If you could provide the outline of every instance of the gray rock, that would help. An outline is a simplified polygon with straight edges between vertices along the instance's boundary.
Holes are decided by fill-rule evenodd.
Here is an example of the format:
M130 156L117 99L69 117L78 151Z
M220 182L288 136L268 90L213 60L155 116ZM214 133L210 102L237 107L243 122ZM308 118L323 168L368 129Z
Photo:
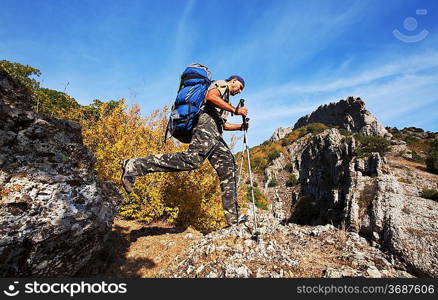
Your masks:
M353 231L358 232L381 245L382 249L397 255L402 263L411 271L426 276L438 277L438 241L434 237L438 236L438 203L418 197L421 190L413 184L401 184L397 177L410 177L417 185L437 189L438 181L433 182L425 181L421 176L413 177L408 170L390 167L387 160L376 153L372 153L369 157L361 158L354 157L355 139L345 140L336 129L330 129L306 141L299 141L288 147L294 168L299 171L300 185L300 193L298 201L294 206L291 221L309 225L332 224L346 227ZM402 175L396 176L399 171Z
M293 128L294 127L286 127L288 128L278 127L274 132L271 138L269 140L274 142L279 140L285 137L288 133L292 132Z
M380 277L413 277L408 274L401 275L387 260L381 251L368 245L366 241L355 233L348 233L338 229L331 225L310 227L293 224L281 225L276 217L265 211L258 211L258 223L261 234L259 242L252 240L250 232L253 227L252 222L230 227L210 233L191 245L171 262L168 267L160 272L159 277L216 277L238 278L257 277L269 278L292 277L310 277L315 276L316 268L320 269L317 274L322 277L376 277L379 271ZM328 270L323 270L325 264L329 264Z
M368 271L366 271L370 278L381 278L382 276L382 275L379 271L375 266L371 266L366 270Z
M288 163L290 171L300 182L299 187L291 189L279 188L265 188L263 191L272 202L271 210L278 216L290 216L289 220L300 224L319 225L330 224L359 233L368 239L375 247L394 255L397 259L397 265L421 276L438 277L438 226L438 203L431 200L420 198L422 189L438 189L438 177L432 174L428 175L414 167L395 165L377 153L373 153L366 157L355 157L357 144L354 136L344 137L339 130L332 128L314 136L310 134L297 140L286 148L288 155L282 154L266 170L265 174L270 178L276 178L279 186L284 186L285 182L284 168ZM338 126L352 132L391 137L366 108L361 98L349 98L339 102L321 106L315 112L300 119L295 125L295 129L313 122L319 122ZM397 140L391 142L390 152L392 156L412 159L412 154L405 142ZM405 134L419 138L437 137L435 133L425 132L417 128L406 128L401 131L391 130L391 132ZM339 276L349 274L349 270L339 271ZM317 237L320 232L314 231L312 235Z
M359 98L350 97L345 100L341 100L335 103L325 104L318 107L318 109L310 114L303 117L298 120L293 127L293 129L299 128L311 123L323 123L338 126L351 132L357 132L366 135L376 135L390 138L392 136L365 107L365 103Z
M97 179L93 166L95 158L83 145L79 126L71 122L47 117L31 111L29 94L5 73L0 72L0 230L0 277L20 277L24 276L47 277L71 276L88 263L98 252L111 229L114 216L121 198L114 185Z

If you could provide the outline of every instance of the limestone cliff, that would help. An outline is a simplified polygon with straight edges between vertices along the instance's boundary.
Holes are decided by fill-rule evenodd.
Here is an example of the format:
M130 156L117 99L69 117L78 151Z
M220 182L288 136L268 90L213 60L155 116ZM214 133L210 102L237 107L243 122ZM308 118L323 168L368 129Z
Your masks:
M364 154L360 138L355 132L365 135L384 136L388 139L392 137L385 128L374 119L370 122L362 122L372 119L362 100L350 98L339 102L322 106L315 112L299 120L294 127L299 128L308 122L317 121L336 127L327 129L320 133L310 133L305 135L288 145L284 145L285 151L266 168L265 173L268 179L275 178L278 185L271 187L266 186L264 190L271 202L271 210L280 218L293 223L313 225L333 224L366 237L370 244L393 255L400 265L412 272L421 276L438 277L438 228L436 224L438 220L438 202L420 197L424 189L438 189L438 176L425 171L424 165L406 159L412 158L412 152L406 147L406 142L392 138L388 151L384 153L373 152ZM286 178L292 174L298 179L298 184L292 187L287 187ZM420 132L418 138L437 138L437 134ZM375 138L377 142L385 141ZM340 114L341 109L346 114ZM347 129L343 131L338 128Z

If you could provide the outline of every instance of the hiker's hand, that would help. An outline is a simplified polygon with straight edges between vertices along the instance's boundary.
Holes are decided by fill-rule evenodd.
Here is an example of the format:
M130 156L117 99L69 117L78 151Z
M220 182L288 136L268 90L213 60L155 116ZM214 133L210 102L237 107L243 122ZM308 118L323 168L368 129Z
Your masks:
M241 115L246 116L248 114L248 110L244 107L239 107L236 112L237 115Z
M243 107L239 107L238 111L237 112L238 115L246 116L248 113L248 112L247 108Z
M240 129L241 130L243 131L248 129L249 127L249 122L244 122L246 123L242 123Z

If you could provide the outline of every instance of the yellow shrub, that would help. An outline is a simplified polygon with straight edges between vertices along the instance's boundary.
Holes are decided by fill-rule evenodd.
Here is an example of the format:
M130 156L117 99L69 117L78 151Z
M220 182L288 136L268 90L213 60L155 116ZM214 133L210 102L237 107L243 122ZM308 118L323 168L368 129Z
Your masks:
M202 167L197 170L186 172L154 173L136 178L133 194L128 195L120 188L124 201L120 211L122 216L147 222L158 220L165 220L181 226L193 226L199 230L208 231L222 227L225 223L223 213L219 183L215 170L206 162ZM97 159L96 168L101 179L110 181L119 182L121 171L120 163L123 158L143 157L154 154L182 151L188 146L178 146L169 139L163 146L163 138L167 121L166 115L167 108L161 111L157 111L142 119L138 106L134 106L128 109L122 100L118 105L109 112L105 104L99 106L100 118L90 126L83 124L84 143L93 151ZM239 189L239 202L245 205L243 199L243 189Z

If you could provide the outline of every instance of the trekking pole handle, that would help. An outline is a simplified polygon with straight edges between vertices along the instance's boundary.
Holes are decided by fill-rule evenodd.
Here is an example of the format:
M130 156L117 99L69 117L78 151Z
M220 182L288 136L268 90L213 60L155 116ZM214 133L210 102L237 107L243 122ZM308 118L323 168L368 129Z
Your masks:
M239 108L244 106L244 101L245 101L244 99L240 99L240 100L237 106L236 107L234 112L232 112L232 115L238 115L238 113L237 113Z
M239 102L238 106L237 107L237 108L242 107L244 107L244 104L245 100L244 99L240 99Z
M236 111L239 109L237 108L244 107L244 105L245 99L240 99L240 100L236 108ZM244 125L245 124L248 122L249 122L249 118L246 117L242 115L242 120Z

